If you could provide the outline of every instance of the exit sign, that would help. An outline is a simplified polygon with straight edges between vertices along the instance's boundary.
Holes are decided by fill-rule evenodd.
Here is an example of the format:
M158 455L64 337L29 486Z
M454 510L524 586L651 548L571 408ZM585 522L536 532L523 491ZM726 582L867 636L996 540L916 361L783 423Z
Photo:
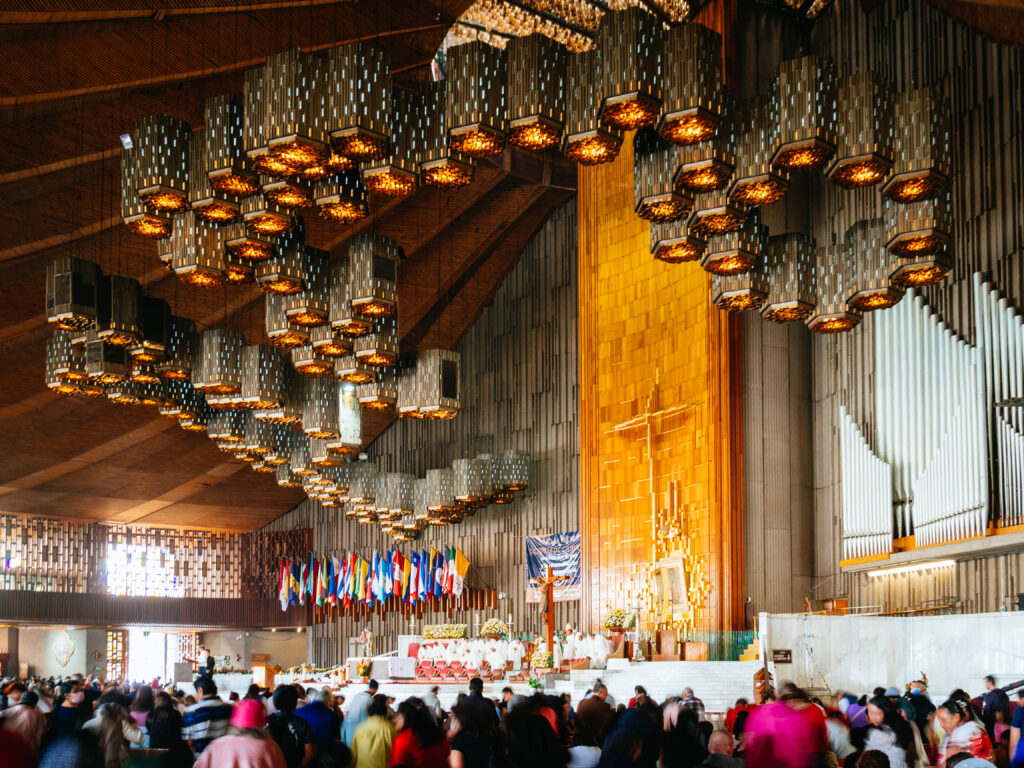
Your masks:
M773 649L772 654L772 661L777 664L792 664L792 649Z

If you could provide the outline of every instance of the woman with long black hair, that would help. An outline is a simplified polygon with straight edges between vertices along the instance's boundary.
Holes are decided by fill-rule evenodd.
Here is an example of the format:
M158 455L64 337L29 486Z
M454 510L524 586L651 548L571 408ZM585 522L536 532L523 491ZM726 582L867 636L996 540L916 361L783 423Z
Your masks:
M443 731L436 723L430 712L420 698L412 697L398 704L394 722L398 732L393 741L389 765L393 768L447 768L449 748Z
M904 720L897 708L889 699L883 696L876 696L869 700L866 707L867 725L853 730L851 734L851 742L859 753L873 750L882 752L888 756L891 768L914 768L921 762L916 749L912 726Z

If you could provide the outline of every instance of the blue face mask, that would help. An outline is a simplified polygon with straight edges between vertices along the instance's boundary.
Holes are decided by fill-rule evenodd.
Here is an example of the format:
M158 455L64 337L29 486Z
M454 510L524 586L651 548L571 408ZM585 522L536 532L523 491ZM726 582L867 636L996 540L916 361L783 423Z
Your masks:
M914 687L910 689L912 694L916 695L920 694L921 690L919 687Z

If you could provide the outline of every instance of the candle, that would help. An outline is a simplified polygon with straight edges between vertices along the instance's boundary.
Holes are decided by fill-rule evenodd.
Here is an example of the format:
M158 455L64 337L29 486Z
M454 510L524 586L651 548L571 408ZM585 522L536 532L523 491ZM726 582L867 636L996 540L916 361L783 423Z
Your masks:
M512 623L512 614L509 614L508 617L507 623L510 624Z

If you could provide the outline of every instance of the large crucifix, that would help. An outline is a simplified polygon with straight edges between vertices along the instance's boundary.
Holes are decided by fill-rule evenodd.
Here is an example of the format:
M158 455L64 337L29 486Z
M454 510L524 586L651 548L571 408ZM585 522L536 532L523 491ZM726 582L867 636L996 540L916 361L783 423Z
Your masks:
M566 575L554 576L552 567L547 567L545 577L537 579L531 579L530 583L535 586L543 588L545 599L545 635L548 652L553 654L554 647L553 643L554 599L554 587L558 582L569 581L570 577Z

